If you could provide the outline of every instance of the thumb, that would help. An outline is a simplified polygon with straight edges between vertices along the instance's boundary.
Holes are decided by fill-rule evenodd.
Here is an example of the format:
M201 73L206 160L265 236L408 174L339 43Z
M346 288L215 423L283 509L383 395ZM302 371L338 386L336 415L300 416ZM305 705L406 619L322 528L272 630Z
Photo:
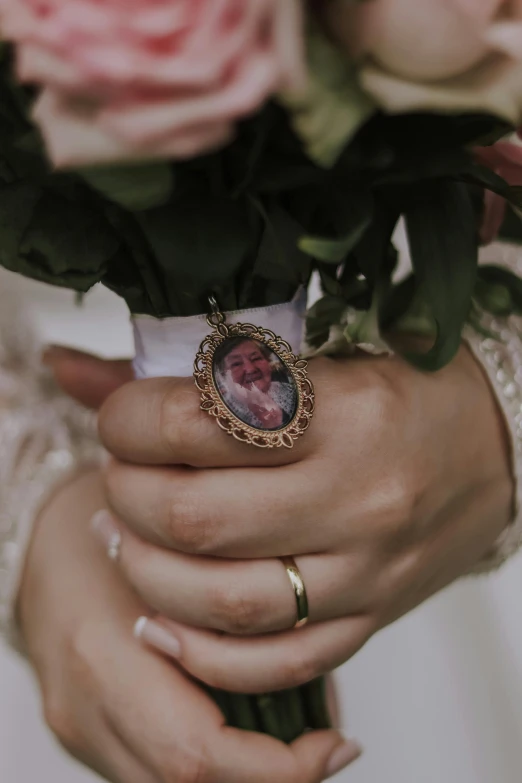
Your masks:
M104 360L90 354L60 346L51 346L44 352L43 361L51 370L57 383L61 389L74 399L89 408L98 409L109 395L121 386L134 379L130 360Z

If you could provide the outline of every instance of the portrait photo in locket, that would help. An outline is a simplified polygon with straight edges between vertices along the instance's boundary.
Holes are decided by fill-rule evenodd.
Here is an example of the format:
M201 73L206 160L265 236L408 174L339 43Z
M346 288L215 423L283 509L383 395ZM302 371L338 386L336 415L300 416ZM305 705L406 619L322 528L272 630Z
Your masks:
M222 400L230 412L246 425L264 431L274 431L286 427L295 416L298 402L298 394L294 378L285 364L269 346L253 338L240 336L226 339L217 347L213 359L213 373L216 386Z

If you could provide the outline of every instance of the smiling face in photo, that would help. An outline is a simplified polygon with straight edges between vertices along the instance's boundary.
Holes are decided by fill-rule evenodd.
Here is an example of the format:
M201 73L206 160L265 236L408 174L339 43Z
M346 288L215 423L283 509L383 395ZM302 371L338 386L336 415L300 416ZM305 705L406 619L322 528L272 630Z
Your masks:
M259 345L252 340L245 340L234 347L226 357L224 361L225 371L229 373L234 383L246 388L250 388L254 385L262 392L267 393L272 383L272 366Z
M265 343L247 336L226 338L217 348L213 358L213 375L218 393L228 409L232 413L244 424L262 430L276 430L286 426L295 414L298 398L296 385L288 368L279 356Z

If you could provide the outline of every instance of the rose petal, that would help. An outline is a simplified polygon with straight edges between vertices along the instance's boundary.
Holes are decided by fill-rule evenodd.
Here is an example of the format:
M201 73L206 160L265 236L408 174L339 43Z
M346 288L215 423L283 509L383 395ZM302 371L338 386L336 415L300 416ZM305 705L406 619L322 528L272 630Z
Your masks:
M139 162L144 159L133 146L126 147L121 140L106 132L95 122L97 110L94 106L90 112L86 106L81 111L78 104L65 101L57 94L47 89L41 96L35 107L34 115L42 130L51 160L57 168L79 167L91 164L92 160L96 160L99 164L121 162L133 159ZM212 125L191 128L161 144L157 145L154 150L154 157L184 158L189 157L216 149L230 141L233 135L233 125L225 123L217 123Z
M232 116L246 116L257 108L262 96L273 90L277 79L277 73L271 58L261 54L251 57L238 74L226 87L216 92L184 96L177 95L158 102L144 100L140 103L134 100L127 105L108 106L100 113L100 122L104 129L129 143L144 147L158 140L165 140L171 132L176 134L190 126L203 124L207 122L221 122Z
M469 111L488 112L497 115L518 126L522 121L522 60L515 65L499 56L497 61L484 63L474 70L454 79L430 85L400 79L383 71L376 66L368 65L361 71L361 80L363 85L379 104L392 113L415 111L460 112Z

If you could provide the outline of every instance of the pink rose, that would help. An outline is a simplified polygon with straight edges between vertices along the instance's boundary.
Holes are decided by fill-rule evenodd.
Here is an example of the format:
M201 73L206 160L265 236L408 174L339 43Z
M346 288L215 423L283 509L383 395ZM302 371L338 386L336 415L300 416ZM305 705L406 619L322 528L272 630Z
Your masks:
M478 162L491 169L506 180L512 186L522 186L522 128L519 131L489 147L482 147L475 150L475 156ZM485 193L485 207L483 221L481 229L481 240L484 244L488 244L496 238L505 217L506 203L505 199L487 189Z
M361 84L380 106L391 112L424 111L487 111L498 115L517 125L522 122L522 0L366 0L359 2L344 0L329 0L324 4L317 0L317 8L331 37L338 41L359 66Z
M226 143L233 134L236 121L256 111L271 95L281 90L300 88L305 78L300 0L0 0L0 25L4 37L17 43L17 68L20 79L43 86L34 114L42 129L53 162L60 167L155 157L190 157Z

